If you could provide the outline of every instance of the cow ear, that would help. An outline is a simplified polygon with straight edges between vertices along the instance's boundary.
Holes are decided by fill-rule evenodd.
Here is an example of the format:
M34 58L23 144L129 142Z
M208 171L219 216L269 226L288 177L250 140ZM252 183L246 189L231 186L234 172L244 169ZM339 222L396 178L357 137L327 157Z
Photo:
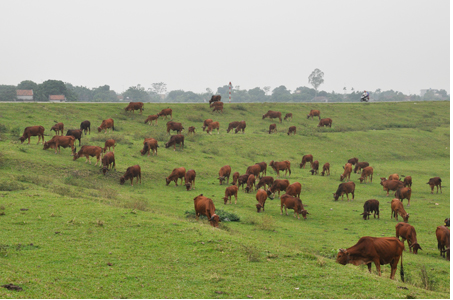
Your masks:
M343 249L341 248L340 247L339 252L347 254L345 253L347 252Z

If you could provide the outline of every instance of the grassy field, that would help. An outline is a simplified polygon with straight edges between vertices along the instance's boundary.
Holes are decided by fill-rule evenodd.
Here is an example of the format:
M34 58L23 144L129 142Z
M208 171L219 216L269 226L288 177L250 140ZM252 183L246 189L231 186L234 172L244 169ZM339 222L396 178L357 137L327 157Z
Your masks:
M2 227L0 243L0 285L12 283L21 286L23 291L11 291L0 287L0 298L450 298L450 264L438 254L435 231L450 214L450 102L408 102L403 103L331 104L225 104L224 114L212 113L207 104L145 104L144 115L125 113L125 104L0 104L0 223ZM365 266L341 265L334 262L338 249L351 247L363 236L394 237L396 221L390 218L390 202L378 179L393 173L413 177L411 206L406 208L422 249L417 256L405 250L403 258L406 281L389 279L390 266L384 265L382 277L378 277L374 264L371 275ZM226 163L241 174L253 163L289 160L293 169L288 181L302 183L301 199L309 213L307 220L281 215L279 199L267 200L265 213L256 214L255 192L247 194L240 190L237 205L223 205L225 185L218 185L218 170ZM114 138L118 144L115 149L116 169L103 176L99 168L85 163L84 157L73 162L69 148L56 155L53 150L44 150L33 136L30 146L18 140L26 126L43 125L47 141L51 138L50 128L57 122L64 122L65 129L77 129L83 120L91 120L92 133L82 137L82 145L103 145L106 139ZM359 184L357 173L350 176L356 184L355 201L334 201L332 195L337 189L343 165L353 156L368 162L375 170L372 184ZM173 120L198 129L195 136L186 136L184 151L164 148L167 139L165 120L160 119L158 126L144 125L145 117L169 106L173 109ZM193 198L200 194L212 198L219 213L236 215L240 220L235 222L221 222L218 229L212 228L206 219L195 220ZM197 171L195 190L187 192L183 186L165 185L165 179L173 169L180 166ZM331 165L331 176L311 175L308 167L300 170L299 165L303 154L312 154L321 166L328 161ZM361 216L364 201L375 198L380 201L381 218L364 221ZM142 170L142 184L118 184L127 167L139 164ZM141 156L143 138L156 137L160 146L157 156ZM334 119L332 128L317 128L318 121L305 118L310 109L321 109L321 117ZM293 120L280 123L260 117L270 109L294 114ZM209 135L201 130L203 120L208 118L220 122L220 134ZM248 123L244 134L226 133L227 123L242 120ZM96 128L107 118L114 118L116 131L106 134L97 132ZM431 194L428 179L437 176L442 177L443 193ZM289 137L286 132L290 125L297 125L297 134ZM277 123L277 134L267 134L270 123ZM277 176L268 166L268 176Z

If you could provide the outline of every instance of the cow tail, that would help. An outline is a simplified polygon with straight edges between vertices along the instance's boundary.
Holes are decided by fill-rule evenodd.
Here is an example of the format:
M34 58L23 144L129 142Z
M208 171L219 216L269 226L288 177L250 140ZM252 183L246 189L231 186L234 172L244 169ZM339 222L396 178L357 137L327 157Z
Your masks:
M404 282L404 275L403 260L403 252L401 255L401 261L400 265L401 263L400 274L402 282Z

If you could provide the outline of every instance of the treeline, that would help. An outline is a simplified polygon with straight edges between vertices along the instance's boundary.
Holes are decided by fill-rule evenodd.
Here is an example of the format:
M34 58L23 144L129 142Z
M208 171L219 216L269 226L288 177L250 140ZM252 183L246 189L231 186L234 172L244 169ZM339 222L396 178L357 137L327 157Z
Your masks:
M79 102L160 102L177 102L182 103L187 102L198 103L207 102L213 94L221 95L224 102L228 102L229 94L229 85L218 87L216 92L207 88L205 93L195 93L190 91L176 90L161 94L153 88L146 89L140 85L130 87L119 95L107 85L91 88L77 86L57 80L47 80L40 84L26 79L17 85L0 85L0 101L16 101L16 90L34 90L34 101L48 101L50 95L65 95L66 101ZM233 88L231 92L232 102L347 102L358 102L363 91L345 91L340 93L321 91L316 93L315 89L307 87L299 87L293 91L289 90L282 84L271 91L269 87L261 88L257 87L249 90L243 90L238 87ZM378 90L369 93L372 101L410 101L433 100L450 100L450 97L445 90L436 91L431 89L422 98L417 95L406 95L400 92L391 90L385 91Z

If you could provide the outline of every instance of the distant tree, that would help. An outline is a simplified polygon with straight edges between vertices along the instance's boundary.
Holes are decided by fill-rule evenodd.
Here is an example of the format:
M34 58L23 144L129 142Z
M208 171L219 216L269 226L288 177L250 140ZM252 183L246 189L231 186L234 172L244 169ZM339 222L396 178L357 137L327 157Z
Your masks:
M217 93L215 94L220 95L221 95L222 99L228 99L229 91L229 85L225 85L222 87L218 87L217 89Z
M266 94L264 90L263 90L258 87L249 90L248 93L251 102L265 102L266 98Z
M16 99L16 86L12 85L0 85L0 101L15 101Z
M147 93L143 87L139 84L137 86L133 86L128 88L123 94L124 99L129 99L125 101L134 102L149 102L150 98L149 93Z
M49 97L49 95L65 95L66 98L71 101L75 101L76 99L76 95L68 91L68 90L64 82L59 80L48 80L38 85L37 90L38 91L34 92L34 96L35 100L40 101L48 101Z
M213 95L214 93L212 89L208 88L206 88L206 93L209 94Z
M38 87L38 84L30 80L25 80L21 82L20 82L17 87L18 90L32 90L36 91Z
M315 98L317 96L318 88L324 81L323 76L324 78L324 73L320 70L319 69L315 69L310 75L308 79L309 83L313 86L316 92L315 94Z
M269 86L264 86L263 89L266 95L270 95L269 94L271 87Z
M290 90L289 90L283 85L281 85L273 90L272 92L271 99L272 102L292 102L292 98Z
M91 89L81 86L72 86L72 84L66 83L66 85L67 89L72 91L76 96L77 97L77 101L84 102L91 102L93 99L93 94Z
M161 94L165 94L167 90L167 87L165 83L161 82L157 83L152 83L151 86L152 91L153 91L158 94L161 95Z

